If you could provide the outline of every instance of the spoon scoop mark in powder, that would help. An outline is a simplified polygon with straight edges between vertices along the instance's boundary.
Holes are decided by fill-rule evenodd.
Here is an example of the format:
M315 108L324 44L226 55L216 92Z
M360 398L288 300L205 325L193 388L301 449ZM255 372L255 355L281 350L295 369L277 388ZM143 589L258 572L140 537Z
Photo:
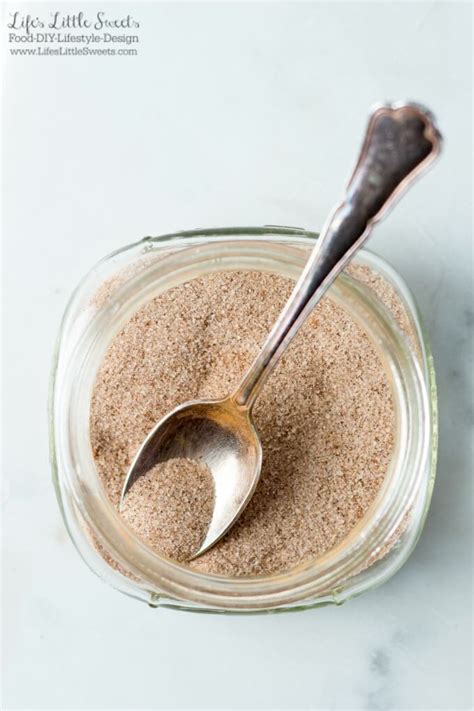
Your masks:
M214 484L210 469L202 462L183 458L168 460L157 464L134 483L124 499L121 509L121 514L129 526L149 545L158 552L180 562L188 561L199 548L207 533L212 516L214 504Z

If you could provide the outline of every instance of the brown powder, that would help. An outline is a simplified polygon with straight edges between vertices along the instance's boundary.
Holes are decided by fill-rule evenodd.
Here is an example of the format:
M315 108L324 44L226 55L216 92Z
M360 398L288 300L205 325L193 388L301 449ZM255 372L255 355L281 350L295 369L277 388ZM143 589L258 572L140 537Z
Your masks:
M211 520L214 500L214 488L212 475L204 463L187 459L173 459L158 464L133 484L125 498L121 511L124 520L143 540L160 553L179 561L186 561L198 550L205 537Z
M266 384L254 409L254 419L262 440L264 456L261 479L252 500L235 526L213 549L189 564L195 569L232 576L272 573L321 555L342 540L364 515L380 488L390 460L394 439L394 415L389 383L378 356L365 333L344 310L326 296L313 312ZM167 291L141 308L112 341L99 372L91 403L91 440L98 471L113 504L118 504L125 474L138 447L155 423L175 406L189 399L223 397L234 388L260 347L294 286L291 280L275 275L258 272L222 272L198 278ZM150 520L152 506L145 488L140 502L135 500L133 516L142 533L155 525ZM170 529L159 534L169 540L183 533L177 531L175 521L168 517ZM154 537L148 535L150 545L155 546Z
M370 288L377 296L384 306L388 309L400 328L410 340L413 345L418 345L414 329L405 307L397 294L394 287L381 276L368 267L359 265L351 264L347 270L350 275ZM417 355L420 356L419 350L417 347Z

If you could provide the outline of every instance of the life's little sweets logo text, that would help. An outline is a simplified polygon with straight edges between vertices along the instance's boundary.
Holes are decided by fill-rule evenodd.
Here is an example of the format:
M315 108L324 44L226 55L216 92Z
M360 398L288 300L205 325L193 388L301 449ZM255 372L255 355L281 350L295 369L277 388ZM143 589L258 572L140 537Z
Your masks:
M20 11L11 12L7 17L8 45L11 56L138 56L138 51L140 22L129 13L121 15L112 14L104 10L93 13L80 12L70 13L58 10L44 15L24 13Z

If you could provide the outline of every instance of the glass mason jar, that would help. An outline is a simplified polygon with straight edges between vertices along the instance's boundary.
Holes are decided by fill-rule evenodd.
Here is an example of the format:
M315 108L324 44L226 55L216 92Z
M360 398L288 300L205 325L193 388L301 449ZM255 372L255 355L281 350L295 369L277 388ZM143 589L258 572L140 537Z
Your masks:
M111 254L95 266L76 289L65 312L54 358L50 402L50 432L53 479L65 523L73 542L90 568L114 587L151 605L214 612L257 612L307 608L343 602L386 581L402 566L413 550L422 529L430 501L435 473L437 442L436 390L432 357L413 298L402 280L384 261L367 251L361 251L353 262L370 268L393 287L405 310L412 337L406 335L372 289L350 274L341 274L327 295L348 311L368 335L378 353L390 381L396 416L395 445L391 464L378 495L364 517L343 541L320 557L274 575L236 578L200 573L158 555L149 548L126 526L108 499L96 471L89 438L89 407L96 374L111 339L139 307L165 290L205 273L226 270L267 270L296 280L318 235L302 229L270 226L261 228L229 228L192 231L146 239ZM396 543L381 557L384 547L401 531ZM107 281L108 298L100 298L100 288Z

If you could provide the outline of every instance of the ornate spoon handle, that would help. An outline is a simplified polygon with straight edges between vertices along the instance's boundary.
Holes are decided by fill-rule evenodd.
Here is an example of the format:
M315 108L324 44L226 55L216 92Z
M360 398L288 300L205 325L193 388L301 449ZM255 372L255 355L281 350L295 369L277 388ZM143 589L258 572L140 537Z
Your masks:
M251 408L264 382L303 323L330 285L367 239L374 224L384 216L392 205L433 161L441 150L441 137L431 113L417 104L403 103L377 107L371 114L360 154L343 199L329 218L297 284L259 354L245 375L233 396L234 400L243 407Z

